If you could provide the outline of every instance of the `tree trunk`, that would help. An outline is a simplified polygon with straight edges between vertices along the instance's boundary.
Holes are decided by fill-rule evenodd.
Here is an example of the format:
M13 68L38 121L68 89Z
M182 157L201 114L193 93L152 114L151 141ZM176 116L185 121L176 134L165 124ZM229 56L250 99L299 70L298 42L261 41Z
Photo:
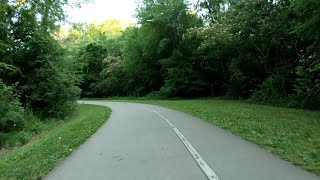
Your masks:
M43 31L44 34L48 35L49 31L49 11L51 4L51 0L45 0L44 9L44 11L42 19L42 24L41 24Z

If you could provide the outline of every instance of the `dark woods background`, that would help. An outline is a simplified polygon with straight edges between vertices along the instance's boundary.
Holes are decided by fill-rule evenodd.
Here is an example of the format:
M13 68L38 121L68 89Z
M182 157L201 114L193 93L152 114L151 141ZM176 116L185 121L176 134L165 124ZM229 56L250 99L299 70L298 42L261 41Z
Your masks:
M320 2L307 0L252 0L233 1L223 0L199 0L195 9L182 0L143 0L137 10L138 26L129 27L119 35L113 36L109 33L92 32L92 27L82 27L82 35L75 39L70 38L69 34L70 53L83 64L83 80L81 84L83 97L136 96L144 96L160 98L167 98L178 97L187 98L223 96L227 98L238 99L247 99L257 102L283 106L302 108L319 108L320 77L319 48ZM92 34L94 38L88 38L87 34Z
M63 117L74 110L78 97L143 96L154 98L168 98L179 97L183 98L216 97L220 96L231 99L247 99L253 102L299 108L320 109L320 1L316 0L199 0L193 9L188 2L181 0L142 0L137 10L138 25L123 26L119 20L108 20L101 24L76 24L66 33L59 29L59 23L65 20L63 6L68 4L68 0L31 0L17 1L1 0L0 13L0 131L11 131L23 127L23 120L27 111L42 117Z

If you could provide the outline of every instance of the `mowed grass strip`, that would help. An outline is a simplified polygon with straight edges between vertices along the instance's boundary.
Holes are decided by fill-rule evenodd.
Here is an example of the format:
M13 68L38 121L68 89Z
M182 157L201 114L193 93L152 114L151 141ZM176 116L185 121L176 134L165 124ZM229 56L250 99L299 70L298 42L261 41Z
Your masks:
M48 131L44 132L37 136L26 145L0 153L0 179L38 179L44 176L58 164L62 160L90 137L108 118L111 112L112 111L108 108L100 106L86 105L80 105L80 107L73 117L62 123L57 122L55 127Z
M301 110L252 104L244 102L237 101L215 100L209 99L207 100L135 100L135 102L154 104L185 112L210 122L216 125L257 144L261 147L296 165L316 174L320 175L320 111L315 111Z

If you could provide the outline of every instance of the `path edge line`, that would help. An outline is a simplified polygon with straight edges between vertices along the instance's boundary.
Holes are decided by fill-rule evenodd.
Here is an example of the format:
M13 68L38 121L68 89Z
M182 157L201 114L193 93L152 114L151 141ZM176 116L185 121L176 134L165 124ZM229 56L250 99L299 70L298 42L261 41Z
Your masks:
M198 165L209 180L220 180L220 179L207 163L192 145L172 122L160 113L154 110L145 107L143 108L154 113L161 117L170 127L175 133L176 134L192 156L195 161L196 161Z

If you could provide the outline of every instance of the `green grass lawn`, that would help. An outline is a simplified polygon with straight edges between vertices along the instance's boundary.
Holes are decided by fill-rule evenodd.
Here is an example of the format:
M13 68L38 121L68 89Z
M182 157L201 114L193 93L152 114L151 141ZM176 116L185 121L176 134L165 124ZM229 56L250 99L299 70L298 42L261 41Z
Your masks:
M107 119L111 111L110 109L101 106L85 105L80 105L80 107L73 117L71 117L66 121L56 121L56 123L52 123L52 128L43 132L31 139L31 141L24 145L12 149L0 151L0 179L37 179L42 177L48 173L52 169L62 160L90 137Z
M170 108L190 114L210 122L216 125L257 144L267 150L296 165L316 174L320 175L320 111L315 111L301 110L268 106L252 104L238 101L214 100L211 99L207 100L133 100L136 102L154 104Z

